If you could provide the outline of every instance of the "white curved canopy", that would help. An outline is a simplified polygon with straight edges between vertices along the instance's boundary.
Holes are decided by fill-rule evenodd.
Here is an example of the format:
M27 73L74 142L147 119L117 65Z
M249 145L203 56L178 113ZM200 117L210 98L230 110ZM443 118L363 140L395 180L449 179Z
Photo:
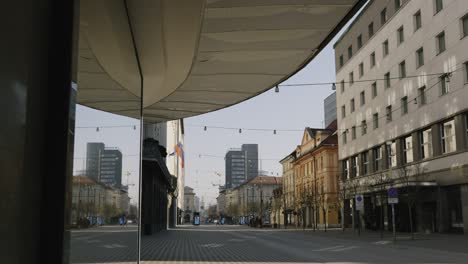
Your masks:
M78 72L78 103L101 110L139 119L141 91L143 86L144 120L150 122L157 122L187 117L212 111L232 105L257 95L286 79L302 68L320 51L363 4L364 0L174 0L129 0L125 2L112 0L81 0Z

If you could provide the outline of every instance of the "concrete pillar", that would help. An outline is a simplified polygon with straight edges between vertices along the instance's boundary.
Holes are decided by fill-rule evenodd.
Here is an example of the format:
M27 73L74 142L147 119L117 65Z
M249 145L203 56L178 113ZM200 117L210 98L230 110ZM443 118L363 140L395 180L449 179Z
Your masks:
M440 187L438 188L437 199L437 218L438 232L444 232L448 231L450 225L448 216L449 214L447 203L447 196L446 191L444 188Z
M390 159L389 155L391 147L391 146L390 146L386 144L382 145L383 150L382 159L382 164L381 169L385 169L390 168L391 164L390 163Z
M431 126L432 138L432 142L433 156L438 156L442 154L441 143L440 137L441 138L440 126L439 124L435 124Z
M374 161L375 157L374 156L374 152L372 148L371 150L369 150L368 154L369 162L370 166L369 164L369 173L372 173L376 171L376 170L374 166Z
M419 136L421 135L417 132L413 132L412 135L412 143L413 157L414 161L418 161L421 160L422 156L421 153L420 140Z
M460 186L461 202L462 208L462 212L464 228L464 234L467 235L468 235L468 184L466 184Z
M404 139L400 139L396 140L396 148L395 152L397 153L392 153L392 155L396 155L396 159L397 167L399 167L403 165L403 161L404 161L402 153L403 153L404 141Z
M466 133L465 115L459 115L455 116L454 120L455 124L456 142L457 150L466 149L468 148L467 140L465 135Z

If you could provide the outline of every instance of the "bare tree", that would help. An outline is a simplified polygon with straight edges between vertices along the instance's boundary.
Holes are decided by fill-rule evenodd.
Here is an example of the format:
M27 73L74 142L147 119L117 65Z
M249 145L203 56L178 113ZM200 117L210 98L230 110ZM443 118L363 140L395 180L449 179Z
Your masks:
M346 181L340 177L340 174L337 174L337 181L339 185L337 189L337 198L339 199L336 199L337 204L340 208L341 214L341 223L342 231L344 234L345 230L345 201L347 197L348 193L348 185Z

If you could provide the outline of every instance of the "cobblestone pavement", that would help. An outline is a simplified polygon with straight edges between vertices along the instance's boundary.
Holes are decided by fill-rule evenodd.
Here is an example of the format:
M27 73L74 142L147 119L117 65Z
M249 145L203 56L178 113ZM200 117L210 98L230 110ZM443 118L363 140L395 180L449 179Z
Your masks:
M394 244L386 240L363 238L351 239L349 235L341 238L336 231L328 234L319 234L312 231L265 229L252 229L242 226L227 226L203 225L201 226L184 226L142 238L141 251L141 258L143 264L180 263L296 263L468 263L468 244L466 244L467 252L462 252L445 247L441 250L407 243L398 243ZM119 228L114 227L72 232L71 255L72 263L135 263L137 258L137 236L135 227ZM441 241L445 244L450 242ZM454 240L459 242L463 240Z

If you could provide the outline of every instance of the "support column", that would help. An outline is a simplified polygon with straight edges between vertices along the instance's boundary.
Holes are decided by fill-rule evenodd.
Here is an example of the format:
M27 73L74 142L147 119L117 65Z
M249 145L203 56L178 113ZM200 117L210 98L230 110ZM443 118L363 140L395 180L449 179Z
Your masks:
M461 202L462 208L462 212L464 228L464 234L467 235L468 235L468 184L467 184L460 186Z
M456 140L457 150L463 149L467 149L468 147L467 140L465 135L466 133L465 120L465 116L463 115L459 115L454 117L455 126Z
M438 156L442 154L440 135L441 136L440 130L440 126L439 124L435 124L431 126L432 138L432 142L433 156Z

